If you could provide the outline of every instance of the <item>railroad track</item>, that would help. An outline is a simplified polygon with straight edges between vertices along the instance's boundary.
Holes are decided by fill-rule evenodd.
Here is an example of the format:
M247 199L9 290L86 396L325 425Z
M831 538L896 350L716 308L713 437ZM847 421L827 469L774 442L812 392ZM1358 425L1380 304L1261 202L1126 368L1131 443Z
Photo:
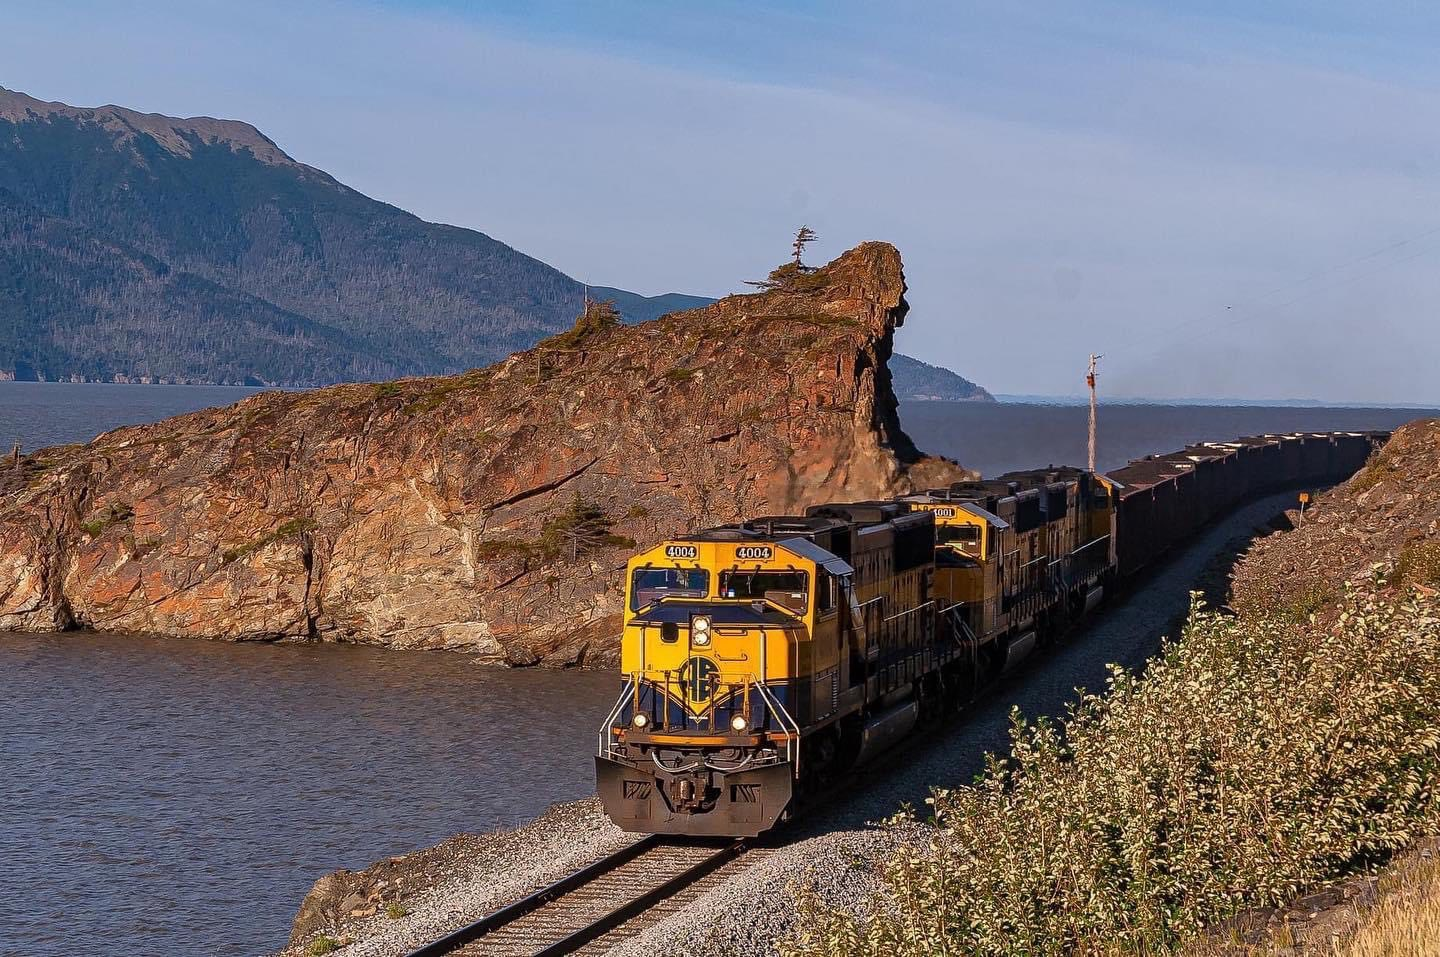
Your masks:
M446 955L505 957L550 957L581 953L602 953L626 937L663 917L657 911L674 910L686 892L707 886L722 868L754 849L748 840L707 841L674 839L651 835L580 869L566 877L410 953L407 957L440 957Z

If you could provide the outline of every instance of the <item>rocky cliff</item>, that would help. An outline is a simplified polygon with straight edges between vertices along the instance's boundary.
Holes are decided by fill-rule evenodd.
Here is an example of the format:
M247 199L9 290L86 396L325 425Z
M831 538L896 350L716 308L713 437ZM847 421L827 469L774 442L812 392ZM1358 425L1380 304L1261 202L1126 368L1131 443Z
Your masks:
M1358 474L1318 497L1302 518L1298 510L1287 513L1294 531L1258 540L1234 570L1231 604L1242 613L1279 608L1299 619L1333 610L1346 587L1379 582L1392 591L1413 586L1433 595L1440 586L1440 419L1422 419L1401 426Z
M596 308L570 330L493 366L459 375L256 395L235 405L108 433L85 445L46 449L0 465L0 628L43 631L74 627L223 639L305 639L467 650L499 662L565 664L613 661L622 564L634 547L690 527L797 508L819 500L878 496L961 478L966 472L950 461L923 456L900 428L887 367L893 331L907 313L900 255L886 243L866 243L780 287L632 327Z

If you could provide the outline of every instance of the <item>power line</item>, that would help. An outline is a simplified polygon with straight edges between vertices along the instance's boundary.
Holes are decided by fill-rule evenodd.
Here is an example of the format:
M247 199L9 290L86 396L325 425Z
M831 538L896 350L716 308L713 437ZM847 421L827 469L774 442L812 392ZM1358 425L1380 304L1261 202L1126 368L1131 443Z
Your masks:
M1132 353L1124 358L1137 361L1152 358L1172 348L1241 323L1265 318L1314 296L1340 288L1418 258L1434 251L1434 247L1421 248L1410 255L1382 263L1376 267L1312 289L1258 312L1253 310L1253 306L1278 293L1332 276L1352 267L1440 234L1440 227L1436 227L1327 268L1313 272L1300 279L1280 285L1237 306L1227 305L1224 312L1238 315L1218 325L1213 324L1219 314L1207 314L1172 326L1163 332L1140 340L1141 344L1159 342L1162 338L1199 323L1212 323L1198 334L1179 338L1171 338L1159 348L1138 356Z

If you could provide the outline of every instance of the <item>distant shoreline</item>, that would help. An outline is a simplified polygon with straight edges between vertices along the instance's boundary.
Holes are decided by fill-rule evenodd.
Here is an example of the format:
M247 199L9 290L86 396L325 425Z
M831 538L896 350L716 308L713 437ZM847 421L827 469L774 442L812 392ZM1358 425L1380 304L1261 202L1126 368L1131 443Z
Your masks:
M1101 397L1100 406L1160 406L1183 407L1264 408L1323 409L1381 409L1403 411L1434 412L1440 411L1440 404L1413 403L1361 402L1337 400L1295 399L1193 398ZM995 398L997 403L1004 405L1084 406L1089 402L1086 396L1052 396L996 393Z
M1440 413L1440 404L1365 402L1307 399L1179 398L1149 398L1114 397L1101 399L1101 406L1127 406L1242 408L1344 409L1368 409ZM250 385L229 383L194 382L121 382L94 380L76 381L66 379L48 380L0 379L0 386L11 385L113 386L240 389L252 391L302 391L338 385L365 384L370 381L328 383L319 385L275 384ZM1083 396L1058 396L994 393L994 403L975 398L955 399L932 397L897 397L898 401L908 403L972 405L983 404L1079 407L1086 405L1088 399Z

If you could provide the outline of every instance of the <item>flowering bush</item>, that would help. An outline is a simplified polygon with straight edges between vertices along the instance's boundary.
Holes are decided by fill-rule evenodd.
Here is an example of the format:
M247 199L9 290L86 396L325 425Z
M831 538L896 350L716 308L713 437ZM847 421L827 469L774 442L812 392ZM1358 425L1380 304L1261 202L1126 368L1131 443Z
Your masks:
M1193 607L1181 641L1169 643L1140 677L1114 667L1106 694L1085 696L1061 723L1013 721L1011 757L992 759L976 785L933 792L931 821L895 820L920 835L883 866L888 893L868 917L828 908L812 894L802 894L799 934L781 948L789 955L889 954L1056 954L1167 950L1201 928L1249 906L1284 903L1308 887L1377 861L1440 823L1440 608L1432 598L1346 593L1334 624L1300 623L1281 612L1234 618Z

